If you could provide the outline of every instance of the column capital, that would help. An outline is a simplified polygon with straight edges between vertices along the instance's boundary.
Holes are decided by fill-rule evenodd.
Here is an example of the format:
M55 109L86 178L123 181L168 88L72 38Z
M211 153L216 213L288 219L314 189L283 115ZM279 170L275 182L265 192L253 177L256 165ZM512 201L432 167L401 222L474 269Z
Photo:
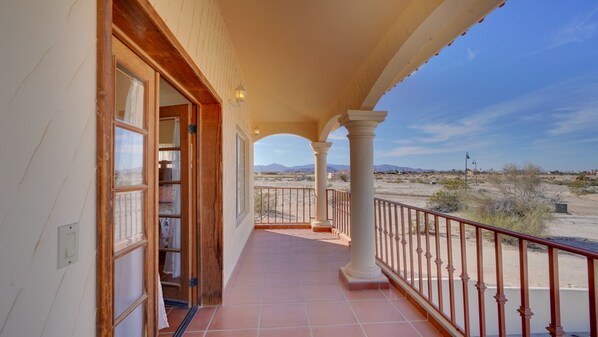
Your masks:
M330 142L312 142L311 145L312 150L317 154L322 153L327 153L328 149L331 147L332 143Z
M349 131L348 137L355 136L374 136L373 132L379 123L385 120L387 113L386 111L353 110L348 110L347 113L338 118L338 122Z

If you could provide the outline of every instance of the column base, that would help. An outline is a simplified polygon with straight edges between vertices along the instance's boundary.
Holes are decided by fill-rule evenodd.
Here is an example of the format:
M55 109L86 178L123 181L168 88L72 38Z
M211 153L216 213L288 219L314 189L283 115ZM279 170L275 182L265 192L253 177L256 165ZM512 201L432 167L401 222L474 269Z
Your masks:
M320 221L312 220L311 225L312 231L315 232L332 232L332 226L330 221Z
M335 228L332 228L332 233L334 234L342 240L350 247L351 245L351 237L339 231Z
M389 280L384 274L380 273L380 275L374 278L366 278L368 279L361 278L357 278L350 275L346 272L346 267L341 267L339 271L339 276L345 286L350 290L356 290L379 289L389 289Z

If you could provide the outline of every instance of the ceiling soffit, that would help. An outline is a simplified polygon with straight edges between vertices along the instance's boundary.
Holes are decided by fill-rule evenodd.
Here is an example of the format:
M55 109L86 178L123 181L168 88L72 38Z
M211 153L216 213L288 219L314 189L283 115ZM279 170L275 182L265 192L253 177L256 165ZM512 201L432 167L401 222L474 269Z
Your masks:
M228 30L241 66L249 97L254 125L270 125L274 134L278 125L291 130L290 124L299 122L302 136L314 135L313 140L322 137L322 131L330 125L331 118L350 109L371 109L385 92L431 57L444 46L501 3L495 0L376 0L362 1L328 0L283 1L275 0L218 0Z

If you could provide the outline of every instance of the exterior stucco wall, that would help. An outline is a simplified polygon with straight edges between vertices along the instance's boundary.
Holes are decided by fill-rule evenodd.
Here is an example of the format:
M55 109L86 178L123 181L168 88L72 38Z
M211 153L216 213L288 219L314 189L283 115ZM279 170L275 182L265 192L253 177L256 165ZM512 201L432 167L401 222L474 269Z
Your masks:
M242 74L223 18L215 0L174 0L170 1L150 0L151 3L198 66L223 102L223 155L224 231L224 282L227 284L242 250L253 228L252 212L253 208L253 145L249 104L234 106L230 103L234 90L242 81ZM236 215L236 162L235 158L236 150L235 143L238 129L248 138L249 150L248 157L248 213L244 218L237 220ZM251 93L249 90L249 102Z
M96 158L96 1L32 1L0 1L0 119L0 337L33 336L95 336L95 303L96 185L95 170ZM78 263L57 270L57 226L73 223L80 223L80 246Z

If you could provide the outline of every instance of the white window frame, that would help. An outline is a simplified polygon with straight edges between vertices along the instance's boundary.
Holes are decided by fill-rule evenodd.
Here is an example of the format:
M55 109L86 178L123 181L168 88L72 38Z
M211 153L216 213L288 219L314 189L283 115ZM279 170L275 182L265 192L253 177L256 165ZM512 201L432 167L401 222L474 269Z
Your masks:
M238 225L248 212L249 197L248 189L249 185L248 172L248 139L241 130L237 130L235 141L235 192L236 196L235 201L235 205L237 224Z

